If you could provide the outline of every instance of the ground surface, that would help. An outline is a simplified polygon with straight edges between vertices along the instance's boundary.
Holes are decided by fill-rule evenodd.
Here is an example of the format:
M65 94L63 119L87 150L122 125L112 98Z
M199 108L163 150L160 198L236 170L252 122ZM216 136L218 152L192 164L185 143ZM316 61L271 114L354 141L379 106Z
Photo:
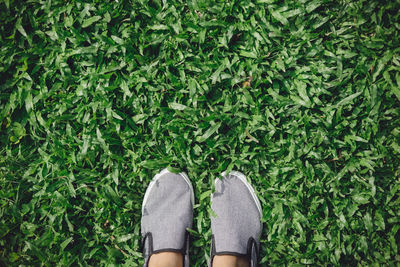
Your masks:
M400 180L400 115L400 2L396 0L384 1L358 0L334 1L322 0L280 1L275 0L243 1L138 1L23 1L1 0L0 8L0 260L4 265L93 266L118 265L139 266L142 262L139 246L141 203L146 187L154 174L164 167L186 171L194 184L196 200L191 256L193 266L206 266L210 242L209 198L214 180L224 170L237 169L248 175L255 187L263 206L262 265L345 265L400 264Z

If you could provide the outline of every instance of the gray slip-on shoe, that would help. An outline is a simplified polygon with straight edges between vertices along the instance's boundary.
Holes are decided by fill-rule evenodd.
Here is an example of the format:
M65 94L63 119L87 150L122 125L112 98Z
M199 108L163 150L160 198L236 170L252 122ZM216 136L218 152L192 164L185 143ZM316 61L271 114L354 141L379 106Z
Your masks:
M150 257L154 254L162 252L175 252L183 254L184 266L189 266L189 257L188 253L189 241L189 236L186 229L192 227L193 215L194 194L192 185L188 177L185 173L174 174L165 169L153 178L148 187L145 194L142 206L141 230L143 238L143 253L145 261L144 266L147 267Z
M231 255L245 257L250 261L252 267L257 266L259 258L259 240L262 229L262 225L261 221L262 213L261 205L252 186L247 181L246 177L241 173L236 171L231 171L229 174L221 173L222 179L216 179L215 184L216 191L211 195L211 207L216 216L211 216L211 224L212 232L210 266L212 266L214 256L219 255Z

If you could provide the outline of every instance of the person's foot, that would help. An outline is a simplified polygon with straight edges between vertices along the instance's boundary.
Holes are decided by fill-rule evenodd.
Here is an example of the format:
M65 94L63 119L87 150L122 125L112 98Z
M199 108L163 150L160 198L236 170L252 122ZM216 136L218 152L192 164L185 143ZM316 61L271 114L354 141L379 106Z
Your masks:
M142 213L141 228L144 246L143 253L145 261L144 266L148 266L150 259L152 255L167 252L178 253L183 255L183 262L182 266L189 266L188 249L188 237L187 228L191 228L193 219L193 211L194 195L192 186L189 179L185 173L176 174L169 172L166 168L153 178L146 191L142 206Z
M211 197L211 207L217 217L211 216L212 239L211 258L211 266L216 266L212 263L216 262L219 256L224 255L234 256L239 260L245 258L250 266L257 266L259 250L259 240L262 229L261 219L262 211L260 203L252 187L247 181L245 176L241 172L232 171L227 175L223 172L222 178L215 181L216 190Z

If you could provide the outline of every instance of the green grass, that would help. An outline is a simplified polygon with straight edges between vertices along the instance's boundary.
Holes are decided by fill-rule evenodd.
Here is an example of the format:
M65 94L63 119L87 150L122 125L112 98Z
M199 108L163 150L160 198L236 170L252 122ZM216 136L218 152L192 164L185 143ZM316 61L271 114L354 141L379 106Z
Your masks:
M225 169L238 169L250 178L263 205L262 265L299 265L400 266L400 260L400 11L400 0L377 1L369 0L309 0L291 1L273 0L245 1L122 1L0 0L0 264L11 266L109 266L113 265L138 266L143 262L140 251L140 229L141 203L147 185L154 174L164 167L186 171L193 182L196 199L191 255L193 266L206 266L210 243L210 196L214 179Z

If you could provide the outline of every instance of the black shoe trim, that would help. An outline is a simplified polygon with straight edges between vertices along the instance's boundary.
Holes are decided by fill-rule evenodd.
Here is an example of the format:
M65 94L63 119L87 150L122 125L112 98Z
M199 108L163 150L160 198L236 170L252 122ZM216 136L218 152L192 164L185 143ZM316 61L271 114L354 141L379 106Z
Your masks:
M258 248L257 243L253 237L250 237L247 244L247 253L245 254L234 252L226 251L222 251L216 252L215 243L215 238L213 234L211 240L211 245L210 266L212 266L214 257L220 255L230 255L232 256L243 257L251 261L253 247L255 248L256 252L256 260L255 264L250 267L254 267L258 266L259 256L259 252Z
M252 267L256 267L258 266L259 258L259 248L256 241L253 237L250 237L248 241L247 248L247 254L249 258L251 266ZM255 253L256 255L254 260L256 261L254 262L252 262L252 252L253 248L255 249Z
M144 236L142 240L141 249L143 254L143 258L147 257L144 253L146 244L145 243L147 239L149 243L148 246L149 249L148 254L148 260L154 254L165 252L173 252L182 254L183 258L183 266L185 266L185 259L186 251L188 247L189 241L190 236L188 231L186 231L185 236L185 240L182 248L180 249L168 248L156 250L154 250L152 233L151 232L147 232ZM147 267L148 267L148 261L146 266Z
M148 243L149 249L149 254L153 253L153 241L152 234L151 232L147 232L142 239L141 246L141 250L144 254L146 242L147 238L149 243L149 245Z

